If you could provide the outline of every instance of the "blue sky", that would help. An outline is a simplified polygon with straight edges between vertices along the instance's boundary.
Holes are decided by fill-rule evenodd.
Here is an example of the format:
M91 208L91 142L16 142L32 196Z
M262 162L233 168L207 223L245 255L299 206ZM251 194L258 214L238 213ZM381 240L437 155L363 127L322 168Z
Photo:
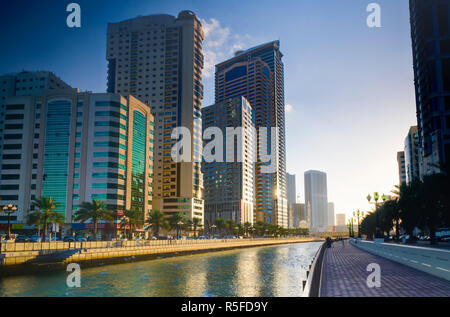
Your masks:
M381 28L368 28L366 24L368 0L353 0L237 1L233 0L221 1L155 1L80 0L82 25L80 29L69 29L65 23L68 13L64 10L71 1L54 0L26 1L1 1L0 8L0 39L2 46L0 53L0 74L24 70L51 70L74 87L95 92L106 91L106 28L108 23L143 15L162 13L175 15L183 9L193 10L202 21L206 35L204 51L207 66L204 72L205 97L204 106L214 103L213 65L231 56L234 51L272 40L280 40L285 63L285 82L287 150L288 172L297 174L297 192L304 200L303 173L309 169L318 169L328 173L328 200L335 202L336 212L345 212L349 215L357 208L367 211L370 207L365 199L368 193L376 191L388 193L399 180L395 153L403 148L403 142L410 125L416 124L408 7L408 0L377 0L381 7Z

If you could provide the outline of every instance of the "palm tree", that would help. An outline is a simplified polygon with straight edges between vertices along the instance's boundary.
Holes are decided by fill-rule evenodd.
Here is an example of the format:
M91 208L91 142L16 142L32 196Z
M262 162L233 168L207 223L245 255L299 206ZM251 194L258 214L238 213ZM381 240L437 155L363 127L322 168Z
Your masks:
M32 204L36 210L28 215L28 223L35 225L39 227L43 224L44 227L43 232L43 242L46 242L46 237L48 224L64 224L65 218L63 214L53 211L59 204L53 200L52 197L47 197L43 196L33 201Z
M154 233L156 237L159 237L159 233L160 229L166 227L167 224L166 221L164 213L158 210L152 210L149 214L147 221L148 224L151 225L153 233Z
M252 226L250 222L245 222L244 225L245 231L247 238L249 235L249 231L250 231Z
M98 220L114 220L114 213L106 208L108 207L105 202L94 199L92 202L83 202L75 213L74 218L75 221L79 221L83 223L89 220L92 220L94 227L94 239L96 239L98 227Z
M187 220L182 213L175 213L171 215L168 220L170 229L176 229L176 230L177 240L179 235L179 231L187 222Z
M217 218L216 220L216 224L217 228L222 235L222 230L226 228L225 220L222 218Z
M135 229L143 224L143 215L142 211L137 208L133 208L129 210L125 210L125 211L120 221L120 226L123 228L129 227L129 234L132 239L133 232Z
M202 227L201 220L200 218L196 217L193 218L193 219L189 221L191 226L192 226L194 233L194 237L196 237L197 228L201 228ZM198 238L198 235L197 236Z

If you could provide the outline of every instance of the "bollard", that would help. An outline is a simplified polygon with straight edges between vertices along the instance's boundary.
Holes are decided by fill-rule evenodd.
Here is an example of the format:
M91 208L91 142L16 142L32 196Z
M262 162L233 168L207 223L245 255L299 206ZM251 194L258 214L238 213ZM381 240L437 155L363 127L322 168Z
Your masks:
M310 273L309 269L306 273L308 279L309 275L309 271Z
M307 281L306 280L302 280L302 288L304 291L306 284Z

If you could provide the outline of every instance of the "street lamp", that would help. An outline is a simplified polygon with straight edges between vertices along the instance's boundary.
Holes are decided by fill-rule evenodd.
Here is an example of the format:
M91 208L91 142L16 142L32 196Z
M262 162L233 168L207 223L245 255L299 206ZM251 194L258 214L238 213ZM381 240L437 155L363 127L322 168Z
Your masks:
M357 219L358 229L358 238L361 238L360 221L360 217L362 218L364 214L364 212L362 212L358 209L355 213L354 211L353 214Z
M10 203L10 204L4 206L3 208L3 212L8 213L8 229L7 240L10 240L11 238L11 230L10 221L11 213L15 213L13 212L17 211L17 206L14 205Z
M374 199L376 219L376 228L375 237L378 238L382 238L380 235L380 224L379 215L377 211L377 203L380 197L379 196L378 192L375 192L374 195L373 199ZM370 193L367 197L368 202L371 203L372 196L371 198ZM382 198L383 201L387 200L386 199L386 197L383 193Z
M215 229L217 226L213 224L213 225L210 226L210 230L211 229L210 235L211 237L211 232L213 233L213 237L214 236L214 232L212 231L215 231Z
M177 222L177 241L179 237L179 228L184 224L181 220Z

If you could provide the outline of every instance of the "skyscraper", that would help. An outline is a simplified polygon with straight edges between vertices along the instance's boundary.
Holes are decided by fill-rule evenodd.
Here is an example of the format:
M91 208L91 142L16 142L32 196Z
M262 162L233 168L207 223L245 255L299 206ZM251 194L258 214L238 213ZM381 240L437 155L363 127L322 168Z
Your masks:
M152 205L151 185L153 174L153 117L150 112L148 106L131 96L125 97L115 94L78 93L76 89L46 91L40 95L30 96L14 96L6 99L4 160L2 165L0 195L3 199L18 206L15 223L25 223L28 210L34 210L31 201L41 196L52 197L59 205L53 210L64 215L66 224L72 224L73 215L80 203L96 199L105 201L109 209L114 211L120 216L125 209L140 209L144 219Z
M108 92L131 94L151 106L151 111L155 118L155 174L153 188L153 209L163 211L168 214L180 212L189 218L197 217L203 219L203 181L201 171L202 140L201 103L203 96L202 74L203 64L202 43L204 35L200 21L192 11L181 11L177 17L163 14L143 16L120 22L108 24L107 47L108 73ZM190 161L176 162L171 158L171 150L178 140L170 138L175 127L185 127L191 132L191 157Z
M293 208L295 207L292 205L296 203L296 191L295 174L292 174L286 173L287 184L286 189L287 187L287 195L288 215L288 227L291 228L295 222L293 216L294 218L295 213Z
M423 158L423 174L429 174L437 170L436 165L445 163L450 157L450 34L449 15L450 1L446 0L410 0L410 15L415 91L419 142Z
M259 154L256 166L256 220L277 224L284 227L288 227L288 216L286 182L285 132L284 89L284 73L282 55L279 48L281 44L277 41L272 41L249 49L245 51L239 51L230 59L216 65L215 82L215 98L217 103L232 97L243 96L248 100L255 112L255 126L258 131L262 128L268 128L267 139L272 140L271 127L278 127L278 133L274 137L274 145L270 141L263 145L259 134L257 152L271 153L271 147L275 153L275 162L262 162ZM264 173L264 167L271 164L275 164L275 173Z
M315 231L319 231L324 230L324 227L328 225L328 211L327 188L327 178L326 173L319 171L311 170L304 173L305 180L305 205L310 206L311 220L311 229Z
M254 112L251 106L244 97L234 97L223 102L202 108L203 132L216 127L222 131L223 139L223 162L214 161L210 162L204 161L201 166L204 177L205 195L205 217L211 225L218 218L231 219L239 223L253 223L254 213L255 193L254 189L255 173L254 150L256 146L254 130ZM241 133L236 135L227 128L242 128ZM230 160L230 154L233 154L233 161ZM219 150L214 148L215 155ZM220 136L214 135L214 140ZM228 144L232 139L233 143Z
M406 174L405 157L405 153L404 151L401 151L397 152L397 159L399 175L399 185L400 185L405 182L406 182Z
M421 158L419 148L419 139L417 126L412 126L409 131L407 136L405 139L405 145L404 152L405 160L406 182L410 182L416 178L420 178L420 162Z
M333 202L329 202L328 205L328 226L334 226L335 224L335 217L334 204Z

